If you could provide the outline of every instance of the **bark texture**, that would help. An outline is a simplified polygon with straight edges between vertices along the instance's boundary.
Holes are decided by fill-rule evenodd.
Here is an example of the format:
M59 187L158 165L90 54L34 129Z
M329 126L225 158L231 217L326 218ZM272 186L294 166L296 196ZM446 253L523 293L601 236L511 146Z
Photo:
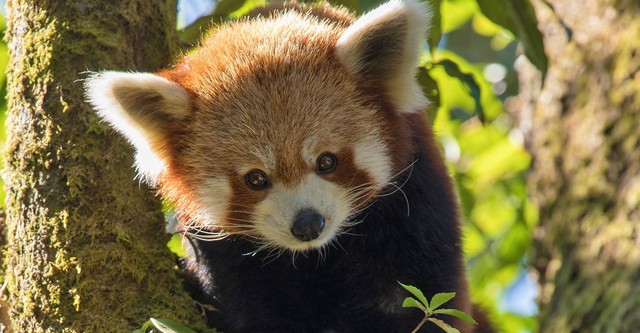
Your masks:
M545 81L529 64L520 63L521 108L517 111L528 148L533 157L533 165L528 179L530 194L539 206L540 224L536 232L533 263L539 278L540 332L640 332L640 195L640 19L640 2L633 0L535 0L534 4L544 38L550 65Z
M160 202L144 186L133 181L131 149L125 141L101 124L84 100L82 80L87 70L111 69L130 70L155 70L168 64L176 45L175 28L176 0L140 0L124 1L10 0L7 5L8 23L8 40L11 59L8 72L8 134L4 173L7 195L7 250L5 260L13 328L17 332L129 332L138 327L151 316L193 321L197 316L176 275L173 257L167 248Z

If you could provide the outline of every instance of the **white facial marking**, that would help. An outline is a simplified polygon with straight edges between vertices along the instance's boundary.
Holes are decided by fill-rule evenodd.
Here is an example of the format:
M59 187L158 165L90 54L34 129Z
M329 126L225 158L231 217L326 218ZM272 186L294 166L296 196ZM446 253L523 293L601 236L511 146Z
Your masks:
M294 188L288 188L275 184L269 191L268 197L256 206L254 228L263 239L266 245L289 249L295 251L307 250L315 248L320 248L332 240L344 227L350 212L347 197L347 190L314 174L310 174L299 184ZM325 226L318 238L310 241L302 241L296 238L291 232L291 227L295 217L299 212L306 209L311 209L322 215L325 220Z
M390 181L391 175L391 163L388 150L385 144L380 140L376 138L369 138L369 139L356 143L354 151L355 159L355 163L358 168L362 170L366 170L374 182L374 185L380 189L386 185Z
M251 170L255 168L260 169L264 171L269 171L275 169L275 165L276 161L275 155L271 149L271 148L265 145L266 146L255 147L252 149L252 153L261 164L260 166L246 167L240 170L240 174L244 175Z
M198 204L199 209L198 214L195 218L198 226L216 226L220 224L221 219L227 215L230 203L228 201L232 194L232 190L229 181L226 177L213 177L204 181L202 185L198 190L197 197L199 201Z
M318 139L316 136L312 136L308 138L303 142L302 153L303 159L310 165L316 164L315 163L316 158L315 149L318 144Z

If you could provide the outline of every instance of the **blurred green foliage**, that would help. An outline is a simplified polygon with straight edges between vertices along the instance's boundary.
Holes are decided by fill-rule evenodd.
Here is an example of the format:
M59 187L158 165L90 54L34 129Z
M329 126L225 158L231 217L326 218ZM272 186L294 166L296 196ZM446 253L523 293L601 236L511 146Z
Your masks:
M494 5L501 6L502 1L486 3L480 0L443 0L441 6L443 39L438 49L425 56L423 64L439 88L439 102L434 124L435 131L441 142L458 186L464 223L463 229L465 254L468 260L469 277L473 299L489 310L491 318L503 332L534 332L536 322L532 315L517 314L502 306L506 292L522 274L526 274L527 255L532 241L532 231L537 222L536 210L527 198L524 174L530 163L530 157L524 149L520 132L512 126L511 119L504 109L504 102L517 91L513 64L517 57L516 46L520 41L510 28L496 24L511 20L511 13L503 8L490 19L483 14ZM537 31L535 20L522 20L519 25L527 26L526 32L534 36ZM540 61L547 68L543 52ZM448 68L453 66L457 64L457 72Z

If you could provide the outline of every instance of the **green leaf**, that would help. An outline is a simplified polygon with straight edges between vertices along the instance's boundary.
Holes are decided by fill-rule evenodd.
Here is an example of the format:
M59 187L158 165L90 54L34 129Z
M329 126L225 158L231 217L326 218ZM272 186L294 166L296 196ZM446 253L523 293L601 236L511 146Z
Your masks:
M434 63L435 66L439 66L443 67L448 75L452 77L456 78L462 82L468 87L469 91L468 91L471 96L474 99L475 103L474 113L478 115L479 119L484 123L485 119L484 109L483 108L481 98L481 92L480 85L476 82L475 78L472 74L468 73L462 71L458 64L453 61L449 59L443 59Z
M458 29L468 22L478 11L478 7L475 0L448 0L442 2L441 12L444 14L441 16L442 24L441 23L443 33L448 33Z
M483 15L484 15L490 20L495 23L505 28L510 31L516 36L514 24L513 25L509 16L509 11L507 5L507 0L476 0Z
M430 305L431 305L431 309L434 310L436 309L443 304L454 298L456 294L455 292L450 292L448 293L438 293L436 294L432 297Z
M190 47L194 46L198 41L202 35L203 32L213 25L211 23L220 23L233 12L241 8L245 4L246 0L217 0L214 11L209 15L200 17L188 26L185 27L178 32L178 36L180 40L188 43Z
M435 314L443 314L453 316L471 324L477 324L477 323L472 317L461 311L456 309L439 309L432 312Z
M532 233L525 223L513 223L499 242L497 248L496 255L503 263L507 264L509 263L516 264L521 261L521 259L528 251L531 241Z
M513 33L522 43L527 57L544 75L547 71L548 61L544 48L542 35L537 27L538 22L533 8L529 0L477 0L479 6L482 13L493 22L505 28Z
M198 333L193 330L189 328L184 325L169 319L157 319L151 318L150 320L157 329L164 333Z
M178 257L182 257L186 255L182 242L182 235L178 233L172 235L167 245L171 251L171 252L175 253Z
M438 84L436 80L430 75L428 69L427 71L424 67L420 67L417 75L417 79L421 87L423 92L428 99L430 103L427 109L427 113L429 117L432 121L435 119L437 111L440 106L440 96Z
M154 324L150 321L152 320L149 320L145 322L140 329L138 329L132 333L138 333L138 331L142 333L144 333L148 331L153 325Z
M215 9L213 13L214 16L227 16L233 12L241 8L244 4L246 0L217 0Z
M196 45L202 34L206 30L212 25L212 22L218 23L221 22L222 18L221 16L211 15L207 15L199 18L189 25L178 31L178 36L180 40L188 43L192 46Z
M412 297L409 297L405 298L402 304L402 307L407 308L418 308L423 311L426 311L426 309L424 305L414 298Z
M436 318L431 317L427 320L432 322L438 326L443 330L448 333L460 333L460 331L441 320Z
M427 41L430 51L433 56L442 36L441 8L441 4L442 0L427 0L427 3L431 13L432 13L428 36Z
M525 54L536 67L545 75L547 70L548 60L544 50L543 38L541 33L537 27L538 24L533 7L529 1L515 0L508 0L510 12L515 15L513 19L517 28L517 33L515 34L523 44L525 52Z
M255 9L266 6L269 2L266 0L239 0L241 1L238 1L243 3L243 5L229 14L229 17L234 18L238 18L248 14L249 13ZM234 0L229 0L232 1Z
M406 285L399 282L398 282L402 287L408 291L413 295L424 305L426 309L430 309L429 304L429 303L426 298L422 292L422 291L415 287L410 285Z

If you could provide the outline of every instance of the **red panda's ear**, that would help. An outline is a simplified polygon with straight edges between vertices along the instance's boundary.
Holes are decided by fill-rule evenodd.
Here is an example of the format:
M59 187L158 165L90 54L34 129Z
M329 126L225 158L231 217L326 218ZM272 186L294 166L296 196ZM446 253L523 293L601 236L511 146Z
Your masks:
M130 73L105 71L91 76L85 83L87 101L91 103L100 117L128 139L136 149L136 164L139 174L148 182L153 185L164 168L164 142L170 124L185 118L191 111L191 97L181 86L166 79L152 74L144 73Z
M356 20L351 26L347 28L337 42L336 49L338 57L353 74L369 79L378 80L383 83L394 105L402 112L412 112L422 110L427 102L415 78L418 56L424 44L424 39L430 15L425 5L416 0L391 0Z

